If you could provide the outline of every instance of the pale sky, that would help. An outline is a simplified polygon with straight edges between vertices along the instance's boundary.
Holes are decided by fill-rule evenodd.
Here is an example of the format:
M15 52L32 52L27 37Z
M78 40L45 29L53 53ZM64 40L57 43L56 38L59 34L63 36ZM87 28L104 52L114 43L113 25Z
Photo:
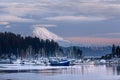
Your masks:
M117 45L120 44L120 0L0 0L0 31L5 32L3 31L8 31L16 33L19 33L23 35L33 35L33 32L36 25L43 26L44 26L49 30L54 33L68 40L79 43L104 44L111 44L116 43Z

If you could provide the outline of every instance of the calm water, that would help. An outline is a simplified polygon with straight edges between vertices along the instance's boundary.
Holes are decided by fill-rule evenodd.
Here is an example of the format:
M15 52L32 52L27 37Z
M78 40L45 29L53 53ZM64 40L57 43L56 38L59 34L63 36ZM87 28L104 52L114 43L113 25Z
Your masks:
M63 69L64 68L55 69L43 70L37 71L21 72L17 71L19 72L10 72L12 73L2 72L0 74L0 80L120 80L120 65L96 65L98 66L94 65L78 65L80 66L75 66L67 67Z

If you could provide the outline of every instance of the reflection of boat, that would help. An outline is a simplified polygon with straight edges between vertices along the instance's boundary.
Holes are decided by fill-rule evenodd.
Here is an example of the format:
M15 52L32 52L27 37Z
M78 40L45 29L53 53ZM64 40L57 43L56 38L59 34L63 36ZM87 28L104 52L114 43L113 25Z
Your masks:
M60 61L54 60L56 61L50 61L50 65L53 66L69 66L70 65L70 61L66 60L62 60Z

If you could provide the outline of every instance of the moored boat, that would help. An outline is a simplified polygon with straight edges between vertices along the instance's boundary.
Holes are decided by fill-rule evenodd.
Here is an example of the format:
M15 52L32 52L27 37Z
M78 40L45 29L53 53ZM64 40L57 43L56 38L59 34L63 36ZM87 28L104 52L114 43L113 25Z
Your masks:
M54 60L56 61L50 61L50 65L53 66L69 66L70 65L70 61L66 60L62 60L60 61Z

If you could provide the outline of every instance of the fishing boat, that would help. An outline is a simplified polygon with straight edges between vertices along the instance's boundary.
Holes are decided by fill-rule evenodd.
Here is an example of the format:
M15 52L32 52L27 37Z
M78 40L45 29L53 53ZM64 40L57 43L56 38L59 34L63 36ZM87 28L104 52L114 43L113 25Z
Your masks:
M69 66L70 65L70 61L66 60L59 60L61 61L57 60L53 60L55 61L50 61L50 65L53 66Z

